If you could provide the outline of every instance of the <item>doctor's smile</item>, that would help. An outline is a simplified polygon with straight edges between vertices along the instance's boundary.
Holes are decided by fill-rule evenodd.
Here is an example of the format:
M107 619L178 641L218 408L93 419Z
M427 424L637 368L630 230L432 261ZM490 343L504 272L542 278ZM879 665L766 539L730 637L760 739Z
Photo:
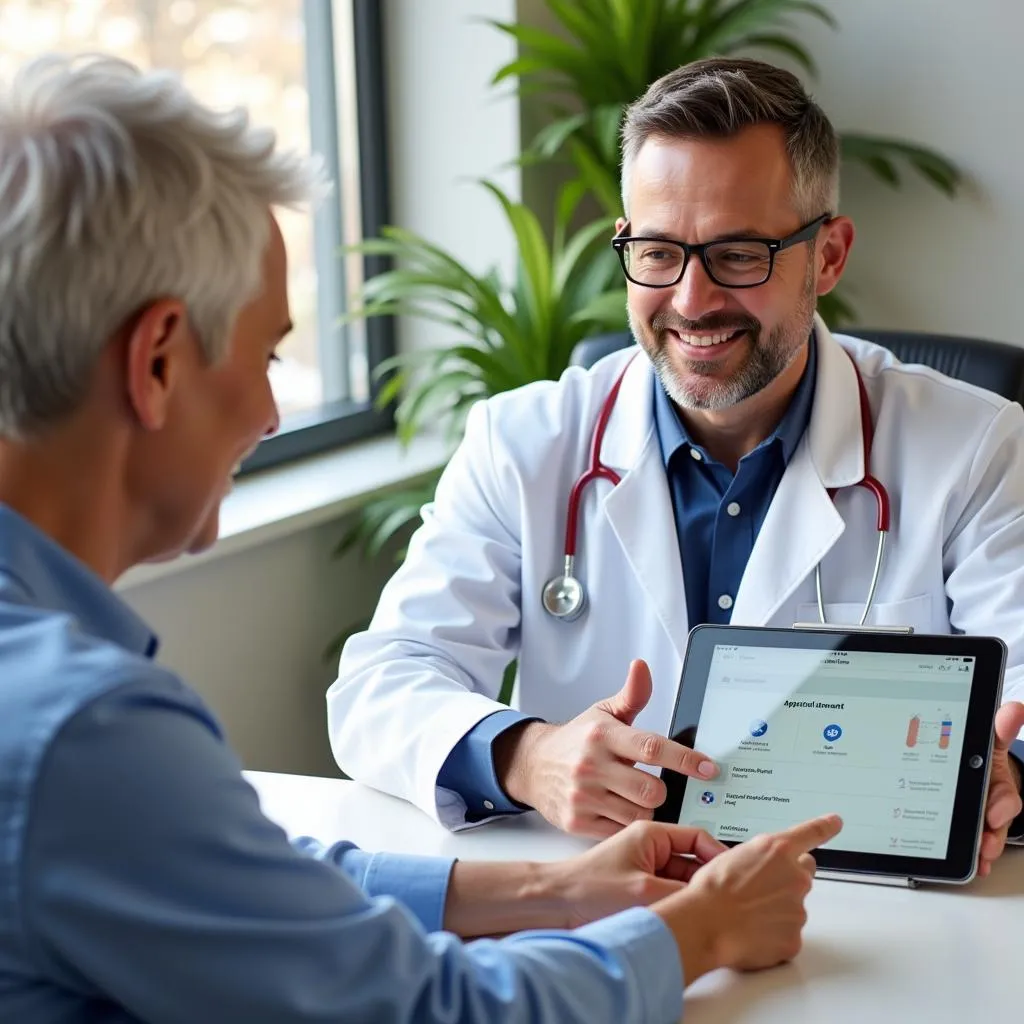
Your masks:
M653 84L626 112L621 131L621 212L610 240L625 281L630 333L552 380L477 403L402 566L385 588L372 625L347 642L327 701L331 742L338 764L348 774L410 801L450 830L533 809L564 830L597 838L666 812L677 777L701 778L702 766L728 761L728 748L697 749L698 706L681 710L686 727L675 731L674 708L693 629L704 626L790 629L796 624L998 637L1008 648L1004 704L989 724L994 743L983 826L970 873L988 874L1010 836L1024 835L1017 740L1024 723L1024 552L1024 411L1013 402L921 365L907 365L882 343L830 331L816 306L842 279L856 234L839 192L839 138L824 112L792 74L760 62L722 57L679 68ZM503 671L514 660L517 670L512 707L496 702ZM759 742L767 750L784 735L774 725ZM857 741L844 729L836 765ZM983 705L999 670L976 686ZM815 724L814 743L836 722Z
M218 541L221 503L243 461L282 424L270 368L292 323L288 256L298 222L320 252L344 236L336 200L313 232L313 210L326 196L323 167L350 165L288 152L243 109L215 111L189 90L222 76L143 69L117 57L46 55L20 65L0 92L0 1020L26 1024L376 1024L663 1024L680 1019L688 986L721 971L701 997L715 1018L716 987L800 956L809 912L859 913L858 899L806 903L825 872L867 885L966 884L993 871L1008 844L1023 842L1024 618L1024 408L1003 394L898 356L898 337L832 331L817 309L843 276L856 233L839 194L839 136L796 75L762 61L717 57L670 70L623 111L619 217L583 239L610 248L577 285L628 309L629 333L592 338L593 312L565 318L582 341L564 374L496 394L437 392L465 416L465 428L368 623L347 638L317 723L344 778L292 778L285 812L233 751L228 730L173 664L191 658L194 622L265 645L361 596L362 577L300 599L276 526L270 564L231 549L202 567L183 642L161 645L121 582L139 564L209 551ZM294 5L281 46L317 42L308 87L326 89L335 119L333 61L344 36L361 58L346 89L376 86L383 3ZM310 672L288 664L243 662L237 696L247 714L273 693L307 716ZM231 62L270 3L240 8L216 63ZM365 464L363 451L287 470L273 488ZM237 556L260 567L230 608L218 574ZM835 988L809 1003L818 959L793 985L806 1017L835 1009ZM335 294L302 292L303 320L347 300L347 262ZM843 974L874 970L862 927L842 961ZM358 315L399 310L390 293L400 266ZM331 524L290 511L314 550ZM378 418L346 398L343 433ZM340 440L336 421L314 419L315 444ZM379 342L368 331L360 358L381 368ZM499 347L468 348L468 358L520 358ZM184 25L205 4L165 4ZM22 60L0 37L0 73ZM958 935L926 948L929 971ZM593 3L551 5L582 19ZM304 32L315 15L340 31ZM609 4L630 19L649 4Z

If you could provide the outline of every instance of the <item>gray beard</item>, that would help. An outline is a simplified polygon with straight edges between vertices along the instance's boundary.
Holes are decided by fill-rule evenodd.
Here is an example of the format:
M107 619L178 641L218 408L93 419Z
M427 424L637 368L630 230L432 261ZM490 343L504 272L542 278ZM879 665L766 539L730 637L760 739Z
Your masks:
M729 408L758 393L769 385L792 364L810 335L816 303L813 287L813 264L809 263L805 287L797 309L792 317L777 326L764 338L760 324L749 329L751 344L748 359L731 378L715 382L705 379L703 388L694 378L712 378L718 367L717 362L695 362L688 365L685 377L679 371L671 359L668 343L657 329L648 324L641 327L630 308L628 312L630 327L633 335L647 352L661 384L670 398L679 408L691 410L719 410Z

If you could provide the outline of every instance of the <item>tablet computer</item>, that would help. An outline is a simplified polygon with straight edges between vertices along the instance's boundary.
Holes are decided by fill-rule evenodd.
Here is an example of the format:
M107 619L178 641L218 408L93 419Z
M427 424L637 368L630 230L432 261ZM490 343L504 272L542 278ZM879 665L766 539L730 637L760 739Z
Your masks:
M710 782L663 771L669 794L655 819L699 826L729 846L830 811L842 815L842 833L815 853L819 874L912 885L920 881L967 882L975 875L993 744L994 717L1000 703L1006 648L998 638L817 629L789 629L735 626L697 626L690 635L670 736L714 758L721 773Z

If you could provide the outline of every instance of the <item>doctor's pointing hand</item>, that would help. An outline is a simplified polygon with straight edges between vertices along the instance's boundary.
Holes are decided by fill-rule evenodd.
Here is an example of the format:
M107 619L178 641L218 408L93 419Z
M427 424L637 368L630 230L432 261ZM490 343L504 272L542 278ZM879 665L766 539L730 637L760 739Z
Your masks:
M661 779L635 765L669 768L681 774L706 779L714 778L719 769L710 759L655 732L633 728L633 721L649 702L653 687L649 667L640 660L632 662L624 687L612 697L599 701L563 726L529 721L504 733L494 746L495 769L499 781L513 800L541 811L544 817L567 832L594 837L607 837L634 821L648 819L666 798L666 788Z
M449 830L467 828L532 807L565 830L603 836L650 812L665 798L658 767L706 779L706 757L668 740L691 629L702 624L785 628L807 621L1001 637L1007 647L1003 710L999 716L981 871L1024 833L1020 794L1021 714L1012 705L1024 692L1024 416L1020 404L925 366L905 364L881 344L832 332L816 310L843 275L856 232L840 208L838 136L824 112L791 73L761 62L723 57L678 68L654 83L625 113L622 126L622 212L609 243L621 265L632 341L585 366L476 403L399 570L385 587L369 629L348 639L327 703L331 746L341 770L359 781L409 800ZM513 660L518 669L511 706L499 702L503 673Z

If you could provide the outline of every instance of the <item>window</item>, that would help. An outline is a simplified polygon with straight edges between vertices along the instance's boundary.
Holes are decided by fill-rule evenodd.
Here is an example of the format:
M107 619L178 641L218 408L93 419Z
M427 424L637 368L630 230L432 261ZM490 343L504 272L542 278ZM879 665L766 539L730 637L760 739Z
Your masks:
M347 297L356 293L365 274L378 271L377 259L342 254L341 247L377 234L386 217L385 132L379 2L373 0L6 0L0 6L0 75L7 79L19 64L40 53L101 51L124 57L143 67L159 66L177 71L196 96L216 107L245 104L256 122L274 127L283 146L322 154L334 188L315 213L282 211L279 218L289 253L289 288L295 331L281 348L281 362L273 367L272 383L282 414L281 434L264 442L243 467L247 472L322 450L390 427L392 415L373 409L372 368L393 351L392 325L385 317L349 325L340 324Z

